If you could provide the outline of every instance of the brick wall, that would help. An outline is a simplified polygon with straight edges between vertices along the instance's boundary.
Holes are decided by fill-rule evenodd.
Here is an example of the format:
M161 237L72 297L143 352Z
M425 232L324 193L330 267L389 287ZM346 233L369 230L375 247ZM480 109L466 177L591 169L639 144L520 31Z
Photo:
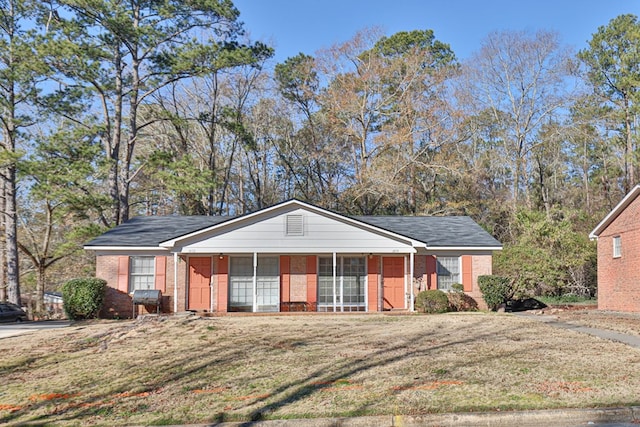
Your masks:
M474 255L472 258L472 290L467 294L470 296L477 302L480 309L489 309L484 300L478 284L478 277L484 275L492 275L492 255Z
M100 317L107 318L131 318L133 310L133 306L128 292L118 289L118 277L120 258L119 256L103 255L96 257L96 277L103 279L107 282L107 288L105 292L105 298L103 307L100 313Z
M605 310L628 311L640 311L640 197L638 197L598 236L597 247L598 308ZM613 259L613 239L616 235L621 237L621 257Z
M96 277L107 280L107 287L104 304L100 316L106 318L130 318L133 314L133 305L126 285L122 283L122 277L128 277L128 263L124 261L128 256L108 255L101 255L96 257ZM164 276L161 282L156 282L156 288L162 290L162 313L174 312L174 263L173 256L167 256L165 261L156 263L156 269L164 267L162 271L156 271L157 278ZM178 265L178 311L184 311L186 302L186 262L179 258ZM155 314L156 306L138 306L138 314L150 312Z
M492 255L464 255L470 257L470 262L465 260L464 265L463 276L471 275L470 290L465 283L465 293L475 300L478 304L478 308L486 309L487 307L482 297L478 284L478 277L482 275L488 275L492 274ZM423 256L419 255L415 257L414 266L414 277L413 282L415 295L422 290L433 289L437 289L437 278L435 257L431 255ZM469 266L471 271L469 272Z

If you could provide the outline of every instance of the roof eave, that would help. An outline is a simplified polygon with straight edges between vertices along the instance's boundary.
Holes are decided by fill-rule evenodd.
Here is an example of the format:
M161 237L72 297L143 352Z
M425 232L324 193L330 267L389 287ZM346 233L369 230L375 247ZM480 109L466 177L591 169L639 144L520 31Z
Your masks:
M164 251L168 251L168 248L157 246L92 246L86 245L82 248L85 250L92 251L159 251L157 250Z
M503 250L503 246L437 246L429 245L426 249L433 251L443 250L444 251L467 251L471 250L476 251L498 251Z
M618 215L628 207L640 194L640 184L634 187L609 213L591 232L588 237L592 240L597 240L598 236L616 219Z

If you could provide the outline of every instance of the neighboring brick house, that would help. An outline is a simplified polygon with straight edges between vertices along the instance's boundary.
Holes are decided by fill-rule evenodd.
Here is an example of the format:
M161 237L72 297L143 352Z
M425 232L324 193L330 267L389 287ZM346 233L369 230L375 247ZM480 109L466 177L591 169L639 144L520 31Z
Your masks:
M482 303L477 278L492 272L492 252L502 249L502 245L468 217L380 216L347 217L297 200L291 200L253 213L237 217L180 216L136 217L96 238L84 247L96 253L96 276L107 280L108 288L103 315L113 317L130 317L132 312L131 293L137 289L160 289L163 295L163 312L176 312L188 310L212 312L244 311L253 312L304 311L377 311L397 309L412 309L415 293L427 289L450 289L454 283L462 283L466 294Z
M597 239L597 262L598 270L597 274L598 304L598 309L635 312L640 312L640 184L629 192L607 216L600 222L590 234L590 238Z

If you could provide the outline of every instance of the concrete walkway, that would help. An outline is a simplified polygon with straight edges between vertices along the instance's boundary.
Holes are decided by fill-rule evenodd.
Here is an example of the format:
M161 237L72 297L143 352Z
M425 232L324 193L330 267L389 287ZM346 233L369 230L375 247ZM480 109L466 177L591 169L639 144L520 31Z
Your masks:
M538 427L542 426L565 427L591 426L608 427L635 427L640 417L640 407L627 407L625 408L578 409L545 410L537 411L516 411L481 413L457 413L433 414L410 416L405 415L357 417L349 418L325 418L238 422L224 422L209 424L194 424L187 427L365 427L421 427L438 426L473 427L480 426L503 427Z
M13 323L4 323L0 324L0 339L25 334L37 330L62 328L70 326L71 322L67 320L50 320L46 321L29 321Z
M623 343L636 348L640 348L640 336L621 333L609 330L588 327L560 321L554 315L541 315L528 312L518 312L513 314L517 316L542 322L554 327L565 329L587 334L609 340Z

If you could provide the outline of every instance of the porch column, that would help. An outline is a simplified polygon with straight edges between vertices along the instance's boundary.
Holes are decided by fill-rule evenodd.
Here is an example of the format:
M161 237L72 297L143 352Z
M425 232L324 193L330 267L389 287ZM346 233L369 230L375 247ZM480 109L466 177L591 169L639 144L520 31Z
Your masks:
M174 293L173 297L174 303L173 312L177 314L178 308L178 253L174 251L174 257L173 261L174 267Z
M337 256L336 252L333 252L333 310L335 314L337 306L336 284L337 278L336 279L337 268L336 263L337 265Z
M257 275L258 259L257 252L254 252L253 257L253 312L257 312Z
M414 254L412 251L410 254L410 278L409 282L410 290L410 306L409 308L413 313L414 309L414 288L413 284L414 276Z

